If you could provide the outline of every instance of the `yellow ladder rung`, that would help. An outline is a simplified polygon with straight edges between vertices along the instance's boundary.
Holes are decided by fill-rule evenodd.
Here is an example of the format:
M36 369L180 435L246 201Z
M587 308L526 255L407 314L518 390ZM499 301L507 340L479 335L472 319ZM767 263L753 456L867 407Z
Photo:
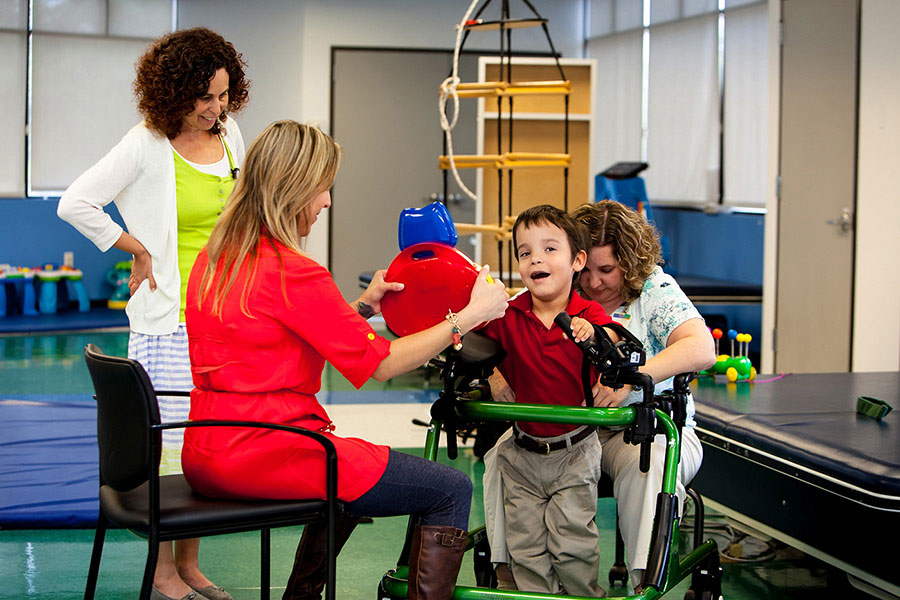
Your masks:
M487 82L469 82L459 83L457 86L457 90L492 90L498 88L506 88L509 84L503 81L489 81Z
M551 81L537 81L515 82L509 83L510 87L529 88L533 88L548 87L552 88L561 87L571 89L571 81L567 80L553 80Z
M492 224L480 224L456 223L455 226L457 233L462 235L473 234L493 234L494 241L505 241L511 239L511 231L508 226L500 226Z
M535 95L546 95L559 94L566 95L571 93L571 82L567 80L515 82L510 83L501 81L459 83L456 88L458 96L464 98L496 96Z
M527 161L513 161L502 164L502 168L513 168L536 167L565 167L570 166L569 161L561 160L531 160Z
M490 89L470 90L457 90L457 96L461 98L496 97L502 95L502 90L495 88Z
M517 152L500 155L457 155L453 157L457 169L478 168L486 167L493 168L549 167L570 166L571 158L570 154L554 153L539 153ZM443 155L439 157L439 169L450 169L450 161L448 156Z
M572 90L563 87L555 88L519 88L511 87L499 92L498 95L503 96L514 96L537 95L569 95Z
M514 161L519 160L537 159L556 160L570 160L570 154L562 153L548 153L526 152L510 152L503 155L505 159Z
M515 82L513 82L500 93L507 96L520 95L537 95L542 94L547 95L558 94L567 95L571 93L572 86L570 81L564 80L556 81Z
M503 156L499 155L454 155L454 162L457 168L498 167L503 161ZM450 161L448 156L444 155L439 157L439 169L450 169Z

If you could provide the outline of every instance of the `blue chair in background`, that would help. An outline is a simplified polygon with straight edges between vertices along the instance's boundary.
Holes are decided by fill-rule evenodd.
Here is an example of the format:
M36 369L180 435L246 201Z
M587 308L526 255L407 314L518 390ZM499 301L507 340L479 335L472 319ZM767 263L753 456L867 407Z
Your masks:
M595 176L595 201L607 199L614 200L626 205L640 214L649 222L653 222L652 207L647 197L646 187L643 178L638 176L642 171L648 168L648 164L641 162L618 162ZM660 234L660 239L663 261L663 270L673 276L677 275L677 270L672 263L668 240Z

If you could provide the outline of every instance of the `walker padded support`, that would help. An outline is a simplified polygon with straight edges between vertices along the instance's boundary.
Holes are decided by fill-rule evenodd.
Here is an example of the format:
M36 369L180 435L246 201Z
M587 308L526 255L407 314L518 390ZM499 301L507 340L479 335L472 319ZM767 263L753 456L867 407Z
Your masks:
M642 580L642 587L652 586L658 590L662 591L666 581L670 546L678 511L678 499L676 495L660 492L657 496L657 500L655 516L651 540L650 554L648 558L648 562Z

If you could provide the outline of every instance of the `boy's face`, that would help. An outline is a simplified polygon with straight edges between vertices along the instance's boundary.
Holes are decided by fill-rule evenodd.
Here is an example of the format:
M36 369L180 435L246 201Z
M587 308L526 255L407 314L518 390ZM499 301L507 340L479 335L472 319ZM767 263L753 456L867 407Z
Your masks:
M561 228L549 223L543 222L526 227L520 227L516 232L517 247L516 254L519 264L519 273L524 284L531 292L533 297L545 302L549 302L568 297L571 291L574 273L581 270L585 266L586 256L585 251L579 251L573 260L571 245L566 234Z

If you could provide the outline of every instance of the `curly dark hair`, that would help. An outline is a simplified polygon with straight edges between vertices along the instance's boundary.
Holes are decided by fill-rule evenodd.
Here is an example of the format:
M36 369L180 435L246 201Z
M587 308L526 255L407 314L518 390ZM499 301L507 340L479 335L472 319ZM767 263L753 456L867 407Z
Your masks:
M210 131L214 134L219 134L228 112L238 112L248 100L248 90L250 83L245 77L244 69L246 65L240 53L220 35L208 29L200 27L172 32L160 38L141 56L136 65L137 76L133 85L138 102L138 109L150 127L172 139L181 131L183 118L194 110L196 100L207 93L210 82L218 69L225 68L229 77L228 106Z
M617 201L602 200L595 204L586 204L578 207L572 212L572 217L586 227L590 237L590 248L610 245L614 256L623 274L622 300L630 303L640 295L645 281L652 273L657 265L662 263L659 235L656 228L635 211Z

